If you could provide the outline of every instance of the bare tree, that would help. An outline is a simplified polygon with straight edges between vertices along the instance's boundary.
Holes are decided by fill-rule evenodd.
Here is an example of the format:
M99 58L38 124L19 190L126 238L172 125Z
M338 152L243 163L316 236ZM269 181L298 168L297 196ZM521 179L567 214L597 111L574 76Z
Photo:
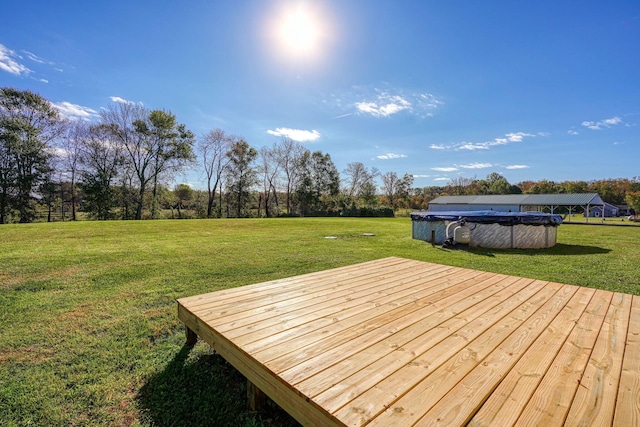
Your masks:
M207 208L207 217L212 217L216 191L220 191L220 202L218 208L218 218L222 213L222 180L225 172L229 165L230 159L226 154L230 149L232 144L236 138L225 134L223 130L219 129L215 129L200 137L198 143L198 147L202 157L201 158L207 180L208 199Z
M413 184L413 175L409 174L406 174L400 179L395 172L388 172L382 175L382 180L383 184L382 189L385 196L387 197L389 204L393 210L396 210L401 200L405 199L409 196L412 184Z
M126 166L130 167L138 182L138 197L135 218L140 220L142 217L143 197L146 186L150 181L152 177L150 165L153 158L153 151L149 150L145 139L135 127L134 122L144 121L147 113L145 108L141 104L127 103L112 103L106 109L102 110L101 115L102 123L107 126L116 143L120 146L125 157Z
M73 222L77 219L76 215L77 195L77 181L81 160L81 156L83 144L83 140L87 138L89 125L85 122L79 120L68 123L60 140L60 150L61 148L60 158L61 172L65 174L70 184L72 217ZM64 199L62 203L64 207Z
M475 179L462 177L457 177L451 179L447 186L446 190L448 194L455 195L463 195L467 194L468 187L472 185Z
M396 172L386 172L381 176L382 182L382 188L383 193L386 197L391 208L395 210L396 206L396 197L398 189L399 183L399 179Z
M286 208L288 214L292 212L293 207L292 200L292 196L299 184L303 170L303 160L308 150L298 143L289 138L283 137L280 143L275 145L273 152L275 158L278 163L283 174L285 182Z
M379 175L379 171L375 168L372 168L370 172L361 162L353 162L347 164L347 168L343 172L347 177L345 180L346 184L345 193L350 200L354 202L361 197L365 195L369 195L374 179Z
M280 166L276 156L276 148L270 149L267 147L262 147L259 151L259 171L262 175L262 181L264 198L265 216L270 217L273 213L270 208L272 200L274 202L276 211L279 211L279 207L276 187L277 185L277 180L280 170Z

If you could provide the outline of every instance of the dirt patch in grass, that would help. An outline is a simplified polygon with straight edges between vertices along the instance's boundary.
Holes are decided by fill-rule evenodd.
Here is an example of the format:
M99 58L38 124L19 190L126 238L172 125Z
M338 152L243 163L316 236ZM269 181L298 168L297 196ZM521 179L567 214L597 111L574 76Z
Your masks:
M53 268L42 273L26 273L14 275L4 273L0 273L0 287L7 289L20 288L16 290L21 290L22 285L29 282L36 283L45 283L55 281L67 282L69 278L76 280L77 276L81 275L83 269L77 265L69 265L69 266Z
M4 348L2 352L0 352L0 365L10 361L14 363L37 364L46 362L57 355L56 350L49 348L45 348L38 345L30 345L14 348Z

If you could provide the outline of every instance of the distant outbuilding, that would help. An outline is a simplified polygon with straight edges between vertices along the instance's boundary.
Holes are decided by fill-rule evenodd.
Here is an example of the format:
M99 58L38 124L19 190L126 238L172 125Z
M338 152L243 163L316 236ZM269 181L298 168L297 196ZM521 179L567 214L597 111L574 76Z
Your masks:
M502 212L538 212L557 213L560 207L565 207L570 215L578 211L588 213L597 207L601 212L606 204L597 193L575 193L573 194L521 194L499 195L453 196L441 196L431 201L428 208L429 212L448 211L471 211L490 210Z

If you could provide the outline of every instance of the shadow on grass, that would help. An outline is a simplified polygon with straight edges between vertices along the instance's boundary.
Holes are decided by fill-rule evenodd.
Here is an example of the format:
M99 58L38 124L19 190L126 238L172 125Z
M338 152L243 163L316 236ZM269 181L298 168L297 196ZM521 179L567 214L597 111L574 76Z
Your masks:
M264 409L257 413L248 411L246 403L246 379L232 366L217 354L205 354L189 360L189 354L192 347L184 345L163 371L153 375L140 390L137 398L144 420L153 425L166 426L298 426L296 422L274 403L269 401Z
M461 250L478 255L490 257L495 257L495 253L510 254L508 253L533 256L540 255L570 255L574 256L606 254L612 251L610 249L593 246L577 245L557 244L553 248L531 249L500 249L482 248L478 247L474 248L470 248L462 245L457 245L452 248L441 248L441 250Z
M596 246L574 245L562 244L556 244L554 247L546 249L546 253L556 255L591 255L606 254L612 251L609 249Z

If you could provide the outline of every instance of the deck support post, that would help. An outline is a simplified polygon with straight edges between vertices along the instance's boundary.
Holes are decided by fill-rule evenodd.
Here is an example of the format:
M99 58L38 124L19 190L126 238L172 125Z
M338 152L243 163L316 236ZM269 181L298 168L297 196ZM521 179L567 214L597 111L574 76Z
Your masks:
M191 346L195 345L197 341L198 336L195 332L185 325L186 341L186 345Z
M247 403L249 411L258 411L264 404L266 400L266 395L256 386L249 380L247 380Z

